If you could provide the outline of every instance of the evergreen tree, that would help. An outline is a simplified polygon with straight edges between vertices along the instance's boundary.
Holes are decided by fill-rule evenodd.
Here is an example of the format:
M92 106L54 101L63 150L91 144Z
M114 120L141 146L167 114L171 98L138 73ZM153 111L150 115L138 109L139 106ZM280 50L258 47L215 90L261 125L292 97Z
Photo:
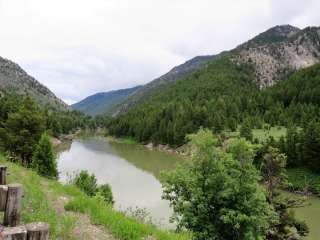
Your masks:
M247 120L241 125L240 132L240 136L244 138L249 141L252 141L253 137L251 126L248 120Z
M32 163L32 167L36 169L38 173L44 176L50 177L54 177L54 178L58 177L57 164L55 158L55 156L50 138L49 137L46 133L43 133L38 144L37 145L33 154Z
M306 128L305 130L303 146L303 160L306 164L310 166L311 169L317 172L320 172L320 123L311 122Z
M45 123L44 116L35 103L30 97L26 97L22 103L19 107L17 111L8 114L8 119L4 124L5 132L5 146L7 150L21 158L25 165L30 165L32 157L33 152L41 136L45 129Z
M280 192L287 183L286 168L286 156L280 153L278 149L271 147L269 147L266 154L264 155L263 160L261 167L262 174L265 182L267 191L268 201L273 207L277 213L279 218L279 222L275 223L270 229L268 233L268 239L280 240L287 239L299 239L303 236L308 235L308 228L306 224L296 219L294 214L291 209L295 207L300 207L302 204L301 200L290 197L286 197Z

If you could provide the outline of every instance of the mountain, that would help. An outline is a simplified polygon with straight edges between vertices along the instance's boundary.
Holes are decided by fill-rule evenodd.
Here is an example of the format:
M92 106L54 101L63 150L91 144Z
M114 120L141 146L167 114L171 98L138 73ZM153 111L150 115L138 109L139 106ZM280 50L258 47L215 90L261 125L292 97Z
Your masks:
M167 73L153 80L147 84L143 86L137 91L129 97L122 102L117 105L114 109L113 115L124 113L153 94L153 92L165 87L169 84L173 82L186 76L196 70L199 69L207 63L217 58L223 54L222 52L221 54L215 55L198 56L191 59L182 64L177 66L172 69Z
M28 95L35 99L40 105L44 106L48 106L53 109L66 109L67 105L63 101L58 98L46 87L40 83L35 79L29 75L17 64L9 60L0 57L0 93L11 93L19 95Z
M310 66L318 62L320 58L319 41L319 28L315 27L309 27L302 30L296 27L289 25L279 25L271 28L243 44L228 52L223 52L217 55L199 56L192 59L181 65L175 67L166 74L156 79L145 85L138 91L122 102L116 109L115 114L124 113L146 99L150 96L164 88L171 83L176 81L203 67L210 62L214 61L227 54L232 54L234 62L240 64L248 62L255 65L255 76L260 88L270 86L287 74L302 68Z
M71 107L76 110L86 113L86 114L94 116L100 114L107 114L111 112L116 105L120 103L129 96L133 94L141 88L141 86L137 86L132 88L131 88L112 91L107 92L103 92L92 95L84 99L79 102L72 105Z
M287 126L291 123L301 126L312 119L320 119L320 112L319 103L315 101L309 102L304 95L310 94L313 99L320 99L319 85L319 79L315 73L318 73L319 65L316 65L316 70L308 70L306 75L296 75L303 79L292 84L289 76L304 69L320 62L320 27L310 27L300 30L289 25L285 25L272 28L243 44L208 61L198 68L178 79L155 87L144 95L143 100L138 101L107 124L110 133L117 136L129 136L134 138L138 141L146 143L151 142L178 146L185 142L185 136L198 130L201 126L211 129L216 132L227 130L235 131L238 126L246 122L253 127L261 128L264 123ZM303 99L300 103L295 101L296 97L293 93L299 94L300 89L313 85L298 98ZM274 87L279 86L284 81L290 81L281 90L276 98ZM138 93L146 89L144 86L140 91L128 98L125 102L129 107L127 101L132 101ZM312 84L306 83L312 80ZM267 89L272 89L271 93Z

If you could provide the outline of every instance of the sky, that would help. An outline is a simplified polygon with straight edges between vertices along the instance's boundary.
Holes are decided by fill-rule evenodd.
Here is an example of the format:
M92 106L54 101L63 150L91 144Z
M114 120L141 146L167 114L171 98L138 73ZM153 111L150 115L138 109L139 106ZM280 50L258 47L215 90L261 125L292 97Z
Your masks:
M16 62L25 70L67 103L74 103L94 93L131 87L147 83L167 72L172 68L195 56L200 55L216 54L222 51L231 49L260 33L275 25L290 24L301 28L320 25L320 0L314 0L162 0L0 0L0 56Z

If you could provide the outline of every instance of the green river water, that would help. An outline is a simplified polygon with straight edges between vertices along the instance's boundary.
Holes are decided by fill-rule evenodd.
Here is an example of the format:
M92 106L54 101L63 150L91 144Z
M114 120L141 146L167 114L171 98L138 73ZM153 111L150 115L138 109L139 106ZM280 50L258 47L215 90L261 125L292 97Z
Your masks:
M107 183L111 185L115 200L115 207L122 210L133 207L145 208L150 214L153 219L163 227L172 227L169 221L172 211L167 201L161 199L162 191L161 185L159 181L160 172L170 170L174 168L178 162L185 161L182 157L175 155L153 150L148 150L144 146L111 142L103 138L86 138L84 139L76 139L70 144L61 149L58 158L58 167L60 174L60 180L65 183L69 176L83 169L95 174L100 184ZM305 220L309 226L311 231L306 240L320 240L320 198L308 198L308 206L297 209L296 213L298 217Z

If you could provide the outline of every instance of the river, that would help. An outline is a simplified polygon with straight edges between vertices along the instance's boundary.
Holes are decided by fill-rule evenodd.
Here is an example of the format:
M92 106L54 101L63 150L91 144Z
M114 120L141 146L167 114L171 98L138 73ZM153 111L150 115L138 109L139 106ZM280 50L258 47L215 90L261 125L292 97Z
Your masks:
M135 207L144 208L149 212L153 220L161 226L168 228L174 226L168 222L172 212L167 201L161 199L162 191L161 185L159 181L160 172L170 170L174 168L178 162L184 161L183 157L158 151L148 150L144 146L111 142L104 138L96 138L90 138L76 139L71 144L60 150L58 157L58 168L60 175L60 181L65 182L68 180L69 176L81 170L86 170L96 175L99 184L109 183L111 185L115 201L115 208L124 210L130 207L135 208ZM320 240L320 198L311 198L307 201L310 205L296 210L297 217L306 221L311 231L306 240Z

